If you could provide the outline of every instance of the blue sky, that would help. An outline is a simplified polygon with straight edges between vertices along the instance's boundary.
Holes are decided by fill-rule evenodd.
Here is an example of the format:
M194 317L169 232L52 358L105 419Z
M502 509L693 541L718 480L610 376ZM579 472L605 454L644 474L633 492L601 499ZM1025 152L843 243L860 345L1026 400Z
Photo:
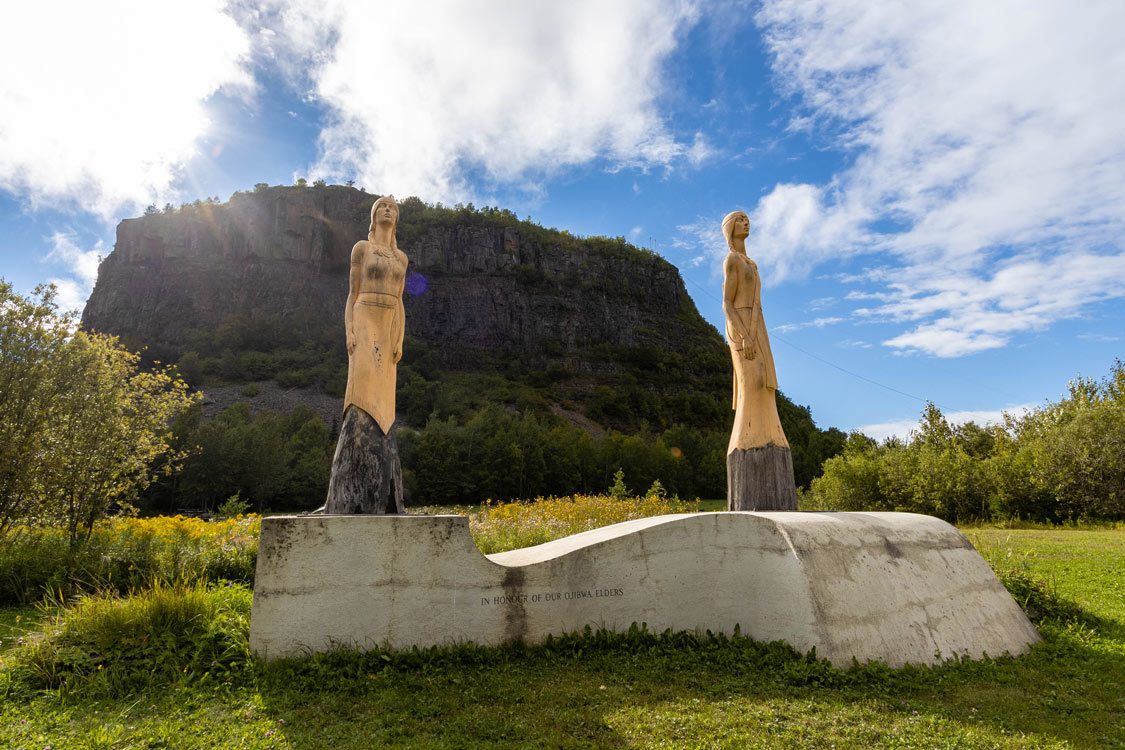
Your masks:
M903 434L928 398L959 418L994 419L1002 411L1058 398L1070 377L1104 375L1125 350L1125 108L1125 6L1118 2L915 2L906 7L855 0L717 0L582 0L565 4L487 1L375 4L349 0L272 0L260 3L194 0L186 2L41 3L7 11L0 42L0 273L23 291L54 280L66 305L81 307L96 277L97 257L112 250L115 224L151 203L179 203L305 176L434 201L502 205L543 224L581 234L619 235L654 249L678 267L703 316L721 328L721 216L740 207L753 217L748 248L767 280L763 296L781 387L824 425Z

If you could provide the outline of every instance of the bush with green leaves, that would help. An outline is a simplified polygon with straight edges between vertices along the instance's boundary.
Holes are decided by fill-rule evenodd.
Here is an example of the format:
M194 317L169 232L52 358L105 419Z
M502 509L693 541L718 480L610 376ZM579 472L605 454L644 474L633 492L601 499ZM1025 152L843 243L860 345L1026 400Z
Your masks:
M116 338L76 328L74 316L58 311L53 287L38 287L29 298L15 293L11 285L0 278L0 545L5 532L17 524L65 528L70 548L81 546L98 520L113 511L127 510L158 475L173 473L182 454L173 449L170 422L198 399L172 369L157 366L142 368L140 357L122 348Z
M810 502L820 507L841 510L889 510L927 513L954 522L999 518L1014 518L1048 522L1125 519L1125 363L1117 361L1106 379L1079 378L1069 383L1067 396L1021 416L1009 415L1003 424L985 428L973 423L951 426L936 406L928 403L917 431L906 441L890 439L880 445L861 435L850 435L843 452L825 462L823 475L812 482Z

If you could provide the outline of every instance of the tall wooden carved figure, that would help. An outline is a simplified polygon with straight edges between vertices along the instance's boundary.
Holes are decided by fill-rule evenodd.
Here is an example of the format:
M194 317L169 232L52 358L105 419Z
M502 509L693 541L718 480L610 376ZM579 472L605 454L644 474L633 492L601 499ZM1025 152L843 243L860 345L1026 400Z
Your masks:
M724 283L723 306L726 322L726 335L733 360L733 406L735 418L727 455L728 510L796 510L796 493L790 448L781 426L776 404L777 377L761 306L761 283L756 264L746 256L745 244L751 227L747 213L735 211L723 218L722 229L729 251L724 263Z
M325 514L385 514L404 513L402 478L394 424L397 364L402 356L405 325L403 295L408 259L398 248L395 233L400 211L392 195L378 198L372 208L368 238L354 245L351 256L348 296L344 315L349 363L343 422L333 460Z

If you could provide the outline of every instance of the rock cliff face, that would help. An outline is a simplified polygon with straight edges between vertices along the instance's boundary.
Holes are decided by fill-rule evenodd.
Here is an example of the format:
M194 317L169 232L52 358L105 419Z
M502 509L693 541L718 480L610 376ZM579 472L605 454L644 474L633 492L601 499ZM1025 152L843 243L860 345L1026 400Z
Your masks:
M518 364L517 370L557 368L577 378L623 375L655 389L675 389L684 376L719 402L729 386L725 347L717 331L699 316L674 265L618 240L580 239L521 221L507 211L433 208L409 198L402 202L397 241L410 260L406 308L408 337L448 369L488 372ZM186 351L202 351L216 331L240 328L243 340L225 344L236 349L297 349L311 344L340 359L343 351L343 316L351 247L366 236L373 195L342 186L326 187L278 187L237 194L225 205L204 204L120 222L115 249L104 261L82 320L87 327L116 334L130 347L146 347L153 358L176 362ZM411 364L412 352L408 341L403 365Z

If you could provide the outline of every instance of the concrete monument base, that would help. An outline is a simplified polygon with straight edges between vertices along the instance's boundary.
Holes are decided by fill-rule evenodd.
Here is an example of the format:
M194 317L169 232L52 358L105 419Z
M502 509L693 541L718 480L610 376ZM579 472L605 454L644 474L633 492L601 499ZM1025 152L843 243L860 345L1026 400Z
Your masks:
M591 626L620 630L642 621L652 629L735 631L761 641L784 640L803 653L812 649L838 666L867 662L934 664L953 657L1019 655L1040 639L1037 632L979 554L959 531L937 518L907 513L860 513L734 512L668 515L620 523L529 548L485 556L474 545L464 516L287 516L263 518L249 642L256 655L271 659L345 646L398 648L472 642L489 645L518 640L529 642Z

